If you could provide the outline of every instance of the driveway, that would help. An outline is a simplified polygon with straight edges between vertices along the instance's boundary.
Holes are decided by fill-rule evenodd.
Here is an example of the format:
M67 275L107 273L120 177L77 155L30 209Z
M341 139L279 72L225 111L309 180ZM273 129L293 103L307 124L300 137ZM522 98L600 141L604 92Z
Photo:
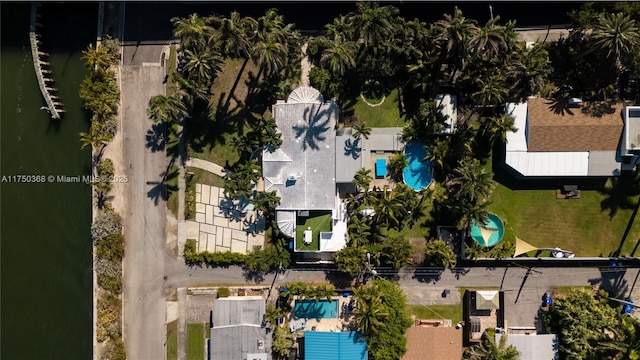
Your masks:
M162 291L166 240L166 205L163 198L165 191L161 183L163 173L167 168L168 162L164 151L152 152L146 145L146 135L152 124L146 115L146 109L149 99L153 96L164 93L163 77L165 69L161 66L144 66L126 65L122 67L123 140L124 165L128 172L129 181L127 190L125 219L126 253L124 261L124 336L128 358L139 360L156 360L164 358L165 326L166 308Z

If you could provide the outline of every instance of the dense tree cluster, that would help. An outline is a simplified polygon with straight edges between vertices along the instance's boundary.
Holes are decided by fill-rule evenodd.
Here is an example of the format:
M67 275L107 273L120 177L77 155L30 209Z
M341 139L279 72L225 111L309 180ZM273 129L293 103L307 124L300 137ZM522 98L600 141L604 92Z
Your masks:
M619 310L611 306L607 298L608 294L604 290L594 291L579 289L575 289L565 294L554 297L554 302L549 311L545 316L545 324L550 332L559 334L559 348L562 358L569 360L612 359L633 359L640 357L640 342L638 338L640 323L637 319L630 317L623 318Z
M354 289L354 297L357 301L357 306L355 310L355 327L366 337L370 360L383 360L400 359L406 351L406 340L404 334L412 322L406 311L407 303L406 297L398 285L385 279L375 279L370 284Z

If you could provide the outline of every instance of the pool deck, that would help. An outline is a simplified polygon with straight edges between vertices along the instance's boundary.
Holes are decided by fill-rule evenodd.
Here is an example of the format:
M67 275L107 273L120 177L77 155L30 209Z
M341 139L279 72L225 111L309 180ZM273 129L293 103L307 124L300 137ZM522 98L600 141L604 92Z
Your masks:
M346 331L347 324L353 319L353 314L345 311L352 298L351 296L345 297L339 296L332 297L333 301L338 301L338 310L339 314L338 318L323 318L319 319L311 318L306 318L306 326L302 329L295 332L300 335L305 331L329 331L333 332L338 331ZM289 313L288 322L295 321L293 313ZM295 299L291 304L293 309L295 305Z

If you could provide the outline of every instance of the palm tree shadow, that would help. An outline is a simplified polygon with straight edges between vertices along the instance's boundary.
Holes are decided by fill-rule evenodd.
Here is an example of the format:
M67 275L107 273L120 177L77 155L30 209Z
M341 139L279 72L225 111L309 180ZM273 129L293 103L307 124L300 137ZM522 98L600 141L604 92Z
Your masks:
M166 123L155 123L147 130L146 139L146 147L150 149L153 152L164 151L168 140L167 131L167 127Z
M353 141L350 139L345 140L345 145L344 149L345 151L344 155L346 156L350 156L354 159L358 159L359 158L362 151L362 147L359 144L359 143L361 139L360 136Z
M177 168L169 172L169 170L161 173L162 179L161 181L147 181L146 184L153 186L147 193L148 197L154 200L154 205L158 205L160 199L167 201L168 199L169 191L173 192L178 190L177 185L167 185L167 181L177 177L178 175L178 170ZM172 169L173 161L170 164L168 169Z
M328 126L329 120L329 107L327 107L323 110L321 105L317 104L313 104L310 106L306 107L303 114L303 119L307 121L302 125L297 125L293 126L296 138L303 136L303 140L302 147L304 151L308 148L315 150L319 150L319 146L318 143L323 141L327 138L323 134L329 130L331 126Z
M575 115L571 108L575 109L579 106L570 105L567 98L557 98L544 103L549 106L549 108L554 114L561 115Z
M623 172L620 176L611 178L612 186L606 186L599 190L605 197L605 199L601 201L601 211L609 210L610 220L616 215L619 209L637 209L638 204L633 202L632 198L640 193L640 173L634 172Z

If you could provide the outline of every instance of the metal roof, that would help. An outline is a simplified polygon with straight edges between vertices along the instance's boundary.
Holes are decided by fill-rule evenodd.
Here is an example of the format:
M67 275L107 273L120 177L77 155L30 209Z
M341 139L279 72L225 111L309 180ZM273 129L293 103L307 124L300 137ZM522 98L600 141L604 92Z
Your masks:
M233 297L216 299L213 303L213 326L210 331L211 350L209 360L246 360L249 354L260 354L261 359L264 353L270 360L271 348L271 336L267 334L266 329L262 324L265 311L265 301L262 297L251 296Z
M304 360L367 360L367 344L359 332L333 332L311 331L306 331L304 338Z
M335 130L338 113L338 106L332 101L323 102L310 96L311 91L307 89L296 94L294 103L278 103L273 106L273 111L278 129L282 134L283 143L274 153L264 149L263 156L263 174L266 191L276 190L281 200L277 210L331 210L334 204L335 187L336 139ZM296 101L315 101L313 102L298 102Z

